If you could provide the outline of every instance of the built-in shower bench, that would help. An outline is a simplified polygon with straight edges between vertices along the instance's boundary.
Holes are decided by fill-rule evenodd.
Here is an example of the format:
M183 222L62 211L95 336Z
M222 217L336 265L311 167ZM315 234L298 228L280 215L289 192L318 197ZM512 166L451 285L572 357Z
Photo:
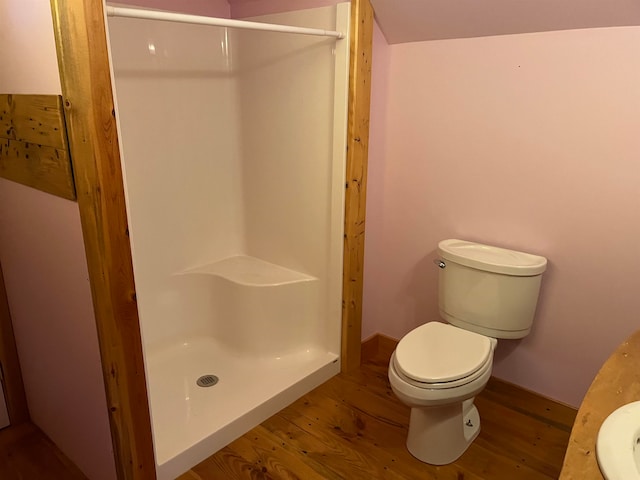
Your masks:
M248 286L276 286L297 283L317 281L317 278L255 257L244 255L237 255L212 263L196 267L183 272L185 274L208 274L220 277L239 285Z

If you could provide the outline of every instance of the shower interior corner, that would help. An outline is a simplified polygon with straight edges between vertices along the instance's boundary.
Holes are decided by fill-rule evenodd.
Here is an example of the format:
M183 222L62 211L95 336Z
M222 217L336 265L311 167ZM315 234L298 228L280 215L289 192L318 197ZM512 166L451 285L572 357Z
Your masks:
M109 18L109 36L128 219L149 396L158 479L176 477L335 374L340 370L343 217L348 65L348 44L331 39L127 18ZM259 21L334 30L348 28L349 4L263 16ZM201 375L205 377L205 387L196 384Z

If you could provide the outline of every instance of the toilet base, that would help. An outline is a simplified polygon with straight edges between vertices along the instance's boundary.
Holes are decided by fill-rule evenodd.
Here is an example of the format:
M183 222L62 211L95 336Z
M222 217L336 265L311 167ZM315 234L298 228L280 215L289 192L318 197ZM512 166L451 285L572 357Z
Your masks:
M411 409L407 448L412 455L423 462L434 465L443 465L451 463L458 459L475 439L480 431L480 420L478 411L471 398L463 402L433 407L415 407Z

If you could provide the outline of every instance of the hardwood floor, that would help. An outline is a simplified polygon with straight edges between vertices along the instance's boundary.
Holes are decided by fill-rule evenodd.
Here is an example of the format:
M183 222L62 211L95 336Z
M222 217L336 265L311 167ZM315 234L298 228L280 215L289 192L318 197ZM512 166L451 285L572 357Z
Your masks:
M410 410L394 397L387 379L387 365L394 343L383 338L373 347L362 348L364 353L373 356L352 374L340 374L303 397L181 476L178 480L291 479L349 479L522 480L557 479L576 414L575 410L493 378L486 388L475 400L482 420L481 434L460 459L451 465L436 467L424 464L411 456L405 446Z
M13 426L0 430L0 479L5 480L88 480L68 458L36 427L30 423L24 423L17 426Z

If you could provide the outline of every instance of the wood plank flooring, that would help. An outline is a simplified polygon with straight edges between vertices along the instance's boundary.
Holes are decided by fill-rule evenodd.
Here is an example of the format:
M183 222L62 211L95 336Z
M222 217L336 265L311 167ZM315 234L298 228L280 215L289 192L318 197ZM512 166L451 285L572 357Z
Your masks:
M11 426L0 430L0 479L5 480L88 480L68 458L36 427L30 423L24 423L17 426Z
M493 378L486 388L476 399L482 422L481 433L465 454L453 464L439 467L426 465L411 456L405 446L410 411L392 394L387 377L387 364L394 345L393 341L382 339L373 347L362 348L371 357L353 374L340 374L303 397L181 476L178 480L210 480L343 479L522 480L558 479L576 410Z

